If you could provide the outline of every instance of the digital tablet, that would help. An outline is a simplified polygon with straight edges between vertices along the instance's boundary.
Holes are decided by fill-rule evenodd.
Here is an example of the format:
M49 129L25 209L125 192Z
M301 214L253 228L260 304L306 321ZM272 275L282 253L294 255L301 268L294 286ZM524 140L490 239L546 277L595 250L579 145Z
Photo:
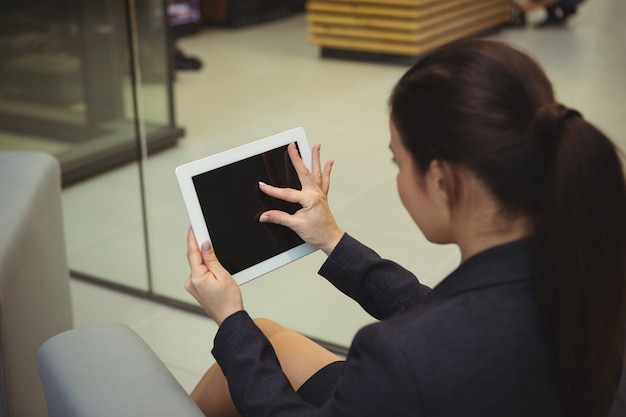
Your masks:
M287 152L287 146L294 141L305 164L310 169L311 154L304 130L300 127L177 167L175 172L194 234L199 246L209 239L218 259L240 285L317 250L299 238L295 232L284 226L259 222L260 215L267 210L276 209L291 213L301 209L300 205L269 197L259 189L259 181L278 187L301 189L301 184Z

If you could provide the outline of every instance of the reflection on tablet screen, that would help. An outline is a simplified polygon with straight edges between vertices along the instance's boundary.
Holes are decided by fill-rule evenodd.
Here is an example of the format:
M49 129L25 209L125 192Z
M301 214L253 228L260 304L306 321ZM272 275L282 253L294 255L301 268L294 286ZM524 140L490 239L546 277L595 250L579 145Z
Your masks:
M270 197L260 191L258 184L259 180L275 187L301 189L301 185L287 152L287 145L280 147L207 172L193 177L193 182L212 243L217 256L222 264L231 274L235 274L256 264L297 246L303 243L296 233L283 226L258 222L260 216L265 210L276 209L292 214L302 207L298 204L290 203Z

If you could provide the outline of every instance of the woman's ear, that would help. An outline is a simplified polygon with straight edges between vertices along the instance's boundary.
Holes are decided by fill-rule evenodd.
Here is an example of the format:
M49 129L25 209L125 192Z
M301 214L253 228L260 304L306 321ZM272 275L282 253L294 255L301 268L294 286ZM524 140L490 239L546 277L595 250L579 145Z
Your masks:
M450 203L455 200L456 190L456 178L455 173L450 164L433 158L430 163L424 177L430 194L432 198L441 203L446 207L450 208Z

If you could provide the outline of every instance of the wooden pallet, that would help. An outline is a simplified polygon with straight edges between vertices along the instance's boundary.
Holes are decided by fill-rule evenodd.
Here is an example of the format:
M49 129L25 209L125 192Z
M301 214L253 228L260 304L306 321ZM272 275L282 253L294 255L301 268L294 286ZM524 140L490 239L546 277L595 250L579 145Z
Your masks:
M477 34L496 27L507 21L510 13L510 0L309 0L307 4L307 18L310 43L326 48L410 56L418 56L432 49L455 40Z

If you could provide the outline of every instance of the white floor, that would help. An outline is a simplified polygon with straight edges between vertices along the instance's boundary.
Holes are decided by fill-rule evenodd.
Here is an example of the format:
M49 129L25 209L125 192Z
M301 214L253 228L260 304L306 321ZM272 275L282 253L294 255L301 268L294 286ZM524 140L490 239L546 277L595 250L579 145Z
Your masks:
M187 129L187 137L175 148L150 157L146 168L149 203L149 228L154 244L150 249L156 290L177 299L191 302L181 286L187 274L184 243L187 222L172 173L176 165L297 126L305 127L311 143L323 143L323 157L336 160L330 201L341 227L383 254L410 268L429 285L434 285L459 262L456 248L428 245L402 208L395 192L395 172L387 148L388 140L386 100L390 89L407 67L320 59L317 48L306 43L305 16L296 17L237 30L208 29L179 43L186 53L202 58L205 67L199 72L178 72L175 84L175 104L178 123ZM626 81L624 76L626 65L626 3L621 0L597 0L585 3L566 28L537 30L531 27L504 31L488 36L522 46L537 57L553 81L560 101L581 111L626 150ZM104 270L111 279L139 286L146 272L134 255L144 244L132 234L141 228L141 220L117 211L129 203L135 210L138 203L126 201L137 189L137 166L126 167L65 190L64 204L70 266L74 268L94 268L95 275ZM72 285L75 326L104 321L124 322L137 331L165 362L186 389L191 390L205 369L213 362L210 352L216 325L207 318L73 280ZM246 305L253 315L271 317L307 334L342 345L348 345L356 329L371 320L352 303L337 294L315 274L324 257L315 254L243 287ZM85 229L87 223L106 229L106 233ZM93 224L94 213L100 218L98 226ZM541 19L541 12L531 18Z

